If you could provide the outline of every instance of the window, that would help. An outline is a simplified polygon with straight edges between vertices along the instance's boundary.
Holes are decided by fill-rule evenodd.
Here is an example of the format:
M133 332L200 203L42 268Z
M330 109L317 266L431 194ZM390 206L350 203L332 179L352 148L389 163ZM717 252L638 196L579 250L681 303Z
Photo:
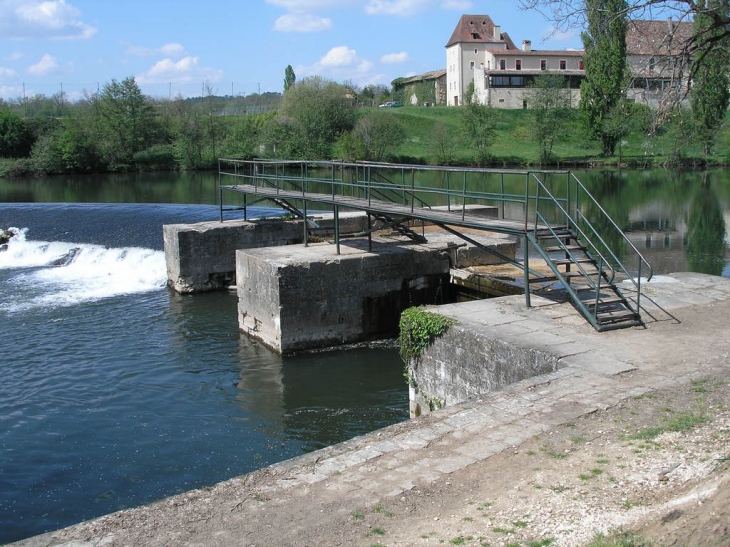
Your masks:
M567 66L566 60L560 60L559 64L560 68L560 70L566 70Z
M473 70L475 66L475 62L473 61L471 62L470 63L470 69L472 69Z
M580 60L579 63L579 70L583 70L585 69L584 65L584 61L582 60Z
M474 53L477 54L478 54L478 49L474 49Z
M521 60L520 59L516 59L515 62L515 70L521 70L522 66L521 64Z
M501 70L505 70L506 68L506 60L504 59L500 59L499 64L499 69Z
M545 71L547 68L547 61L544 59L543 58L540 62L540 70Z
M652 56L649 60L648 68L649 72L653 72L655 70L656 62L655 58L653 57Z

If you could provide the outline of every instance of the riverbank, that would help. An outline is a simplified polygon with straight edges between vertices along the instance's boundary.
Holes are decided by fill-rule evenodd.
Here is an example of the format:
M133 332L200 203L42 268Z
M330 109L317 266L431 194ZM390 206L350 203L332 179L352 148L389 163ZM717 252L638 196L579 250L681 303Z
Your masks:
M597 334L569 306L547 302L526 310L520 296L484 301L498 319L506 306L522 318L514 321L514 328L571 329L590 339L594 350L554 373L515 384L508 389L224 482L209 489L199 489L143 507L120 512L16 544L25 547L71 545L385 545L583 545L597 532L607 533L617 527L642 530L661 545L720 545L728 541L727 485L730 432L728 370L730 346L725 330L730 318L730 280L697 274L677 274L645 287L651 303L646 329L633 329Z

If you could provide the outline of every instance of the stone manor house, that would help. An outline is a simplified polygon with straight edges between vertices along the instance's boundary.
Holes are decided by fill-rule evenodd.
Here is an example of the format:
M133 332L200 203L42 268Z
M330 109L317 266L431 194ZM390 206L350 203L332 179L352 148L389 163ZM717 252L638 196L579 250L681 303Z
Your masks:
M412 104L422 103L415 91L418 85L429 84L435 86L435 104L460 105L472 81L476 98L480 103L502 108L528 108L528 96L526 91L537 76L547 71L562 75L572 106L577 106L580 99L580 83L585 78L584 50L533 50L531 40L523 40L520 47L487 15L462 15L446 46L446 69L432 72L398 81L395 89L402 91L406 101ZM686 89L686 64L682 55L683 47L692 34L692 22L675 22L670 19L665 21L630 20L627 35L627 59L631 75L630 85L627 91L627 99L656 108L670 96L683 96Z

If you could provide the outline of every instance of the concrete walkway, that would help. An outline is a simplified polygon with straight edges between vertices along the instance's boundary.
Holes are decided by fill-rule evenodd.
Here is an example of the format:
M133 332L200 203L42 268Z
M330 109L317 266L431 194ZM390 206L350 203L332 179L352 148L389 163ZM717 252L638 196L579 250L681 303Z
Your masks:
M625 399L682 382L713 369L728 367L730 339L727 335L730 316L730 279L694 274L674 274L646 285L643 303L648 313L647 327L597 334L570 306L533 298L533 308L525 309L523 297L508 297L445 307L443 311L478 329L498 329L501 336L530 340L547 352L552 344L560 348L562 367L555 373L526 380L494 393L400 424L214 486L186 493L147 506L117 513L15 544L24 546L185 545L211 546L272 545L348 545L343 528L355 509L372 507L441 481L458 481L459 474L556 426L597 410L608 408Z

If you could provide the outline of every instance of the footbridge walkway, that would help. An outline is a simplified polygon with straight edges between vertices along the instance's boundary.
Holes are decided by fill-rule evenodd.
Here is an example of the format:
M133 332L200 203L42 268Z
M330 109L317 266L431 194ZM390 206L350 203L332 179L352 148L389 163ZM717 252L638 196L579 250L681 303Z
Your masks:
M515 259L500 255L501 259L521 268L527 306L533 292L564 294L597 331L641 325L641 282L652 278L651 266L573 172L564 170L508 170L406 165L366 162L220 159L219 163L220 221L233 211L241 211L265 200L272 201L293 215L304 219L304 243L318 226L308 215L312 207L333 210L337 253L340 245L339 214L343 211L367 212L369 229L356 235L369 238L376 230L393 229L417 242L426 242L424 233L417 231L418 224L428 222L494 254L499 253L481 245L468 234L473 230L502 233L520 238L523 252ZM536 268L532 263L542 260L548 268ZM493 216L484 216L485 207L494 212Z

